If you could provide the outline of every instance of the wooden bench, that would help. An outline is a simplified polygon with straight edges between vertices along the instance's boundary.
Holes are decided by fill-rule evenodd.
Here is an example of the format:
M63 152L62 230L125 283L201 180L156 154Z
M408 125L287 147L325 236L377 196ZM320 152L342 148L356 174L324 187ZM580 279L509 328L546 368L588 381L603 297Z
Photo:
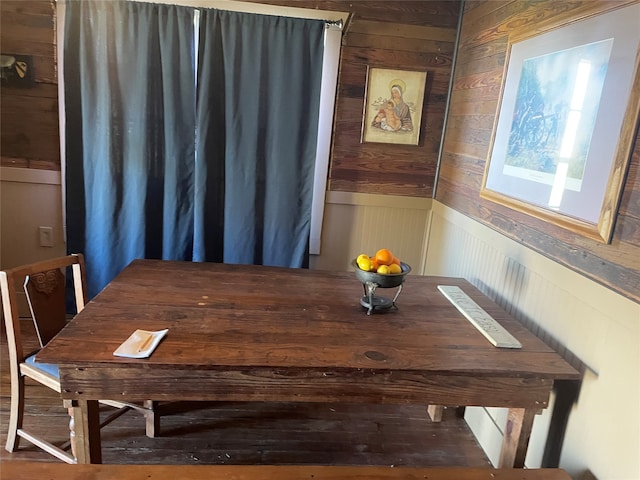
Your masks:
M504 469L451 467L419 468L380 466L376 467L366 466L269 466L185 465L107 465L95 464L73 465L58 463L10 461L0 464L0 479L5 480L192 480L361 480L555 480L572 480L564 470L556 469Z

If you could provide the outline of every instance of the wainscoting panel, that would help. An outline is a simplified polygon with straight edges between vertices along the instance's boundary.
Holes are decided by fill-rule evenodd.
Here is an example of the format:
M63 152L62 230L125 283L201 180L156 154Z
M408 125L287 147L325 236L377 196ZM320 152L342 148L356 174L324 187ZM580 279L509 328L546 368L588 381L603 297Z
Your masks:
M66 250L64 241L61 184L61 175L59 171L4 167L0 167L0 174L0 220L0 268L5 269L11 268L24 264L65 254ZM39 244L39 227L51 227L53 247L44 247Z
M60 171L7 167L0 167L0 269L8 269L21 265L66 254L63 226L61 183ZM39 227L51 227L53 246L45 247L40 245ZM28 307L25 294L19 291L19 311L21 315L28 315Z
M329 191L327 194L323 224L321 254L311 256L311 268L327 270L337 270L344 271L352 269L351 262L359 253L366 253L372 256L379 248L388 248L401 260L411 265L416 275L420 274L422 269L431 199Z
M555 349L584 374L579 398L570 415L559 465L576 477L589 469L597 478L616 480L640 478L640 462L636 453L640 447L640 415L637 407L640 403L640 355L638 349L640 342L640 305L589 279L533 251L466 216L434 200L432 211L424 273L430 275L442 275L464 277L499 304ZM505 409L468 408L465 417L492 462L497 463L505 415ZM531 468L539 467L544 449L553 402L536 420L525 465ZM614 436L615 426L628 425L628 429Z

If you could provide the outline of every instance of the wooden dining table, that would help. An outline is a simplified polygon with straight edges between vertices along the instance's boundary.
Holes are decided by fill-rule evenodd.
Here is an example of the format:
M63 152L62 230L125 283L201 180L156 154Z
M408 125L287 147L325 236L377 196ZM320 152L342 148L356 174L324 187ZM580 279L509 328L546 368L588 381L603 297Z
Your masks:
M72 408L77 463L101 463L98 399L161 401L341 402L347 404L408 404L501 407L509 408L499 467L523 466L535 414L547 407L554 381L578 379L581 375L558 354L465 279L407 274L395 307L370 313L360 304L364 288L352 272L136 259L99 293L37 356L37 361L59 364L62 397ZM522 343L521 349L495 348L440 292L437 285L457 285ZM114 356L113 352L137 329L156 331L168 328L168 332L149 358L135 359ZM394 289L377 289L375 295L393 297Z

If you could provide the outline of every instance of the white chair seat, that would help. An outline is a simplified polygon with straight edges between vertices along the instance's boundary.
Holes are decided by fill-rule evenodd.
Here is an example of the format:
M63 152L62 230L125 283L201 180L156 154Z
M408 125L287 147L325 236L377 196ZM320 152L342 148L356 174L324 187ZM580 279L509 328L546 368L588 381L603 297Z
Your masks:
M57 364L50 364L38 362L35 360L36 354L33 354L25 359L25 363L29 364L29 365L59 379L59 370Z

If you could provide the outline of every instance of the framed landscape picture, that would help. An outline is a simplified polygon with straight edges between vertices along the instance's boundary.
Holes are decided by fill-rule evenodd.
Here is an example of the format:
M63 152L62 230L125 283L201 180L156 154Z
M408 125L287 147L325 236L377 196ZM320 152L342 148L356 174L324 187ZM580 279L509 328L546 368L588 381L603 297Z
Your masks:
M604 243L610 241L636 129L640 107L640 82L638 75L640 31L636 20L640 17L640 3L574 23L521 41L509 40L508 61L491 149L484 176L481 196Z
M427 76L427 72L388 69L368 67L361 142L370 142L409 145L418 145Z

